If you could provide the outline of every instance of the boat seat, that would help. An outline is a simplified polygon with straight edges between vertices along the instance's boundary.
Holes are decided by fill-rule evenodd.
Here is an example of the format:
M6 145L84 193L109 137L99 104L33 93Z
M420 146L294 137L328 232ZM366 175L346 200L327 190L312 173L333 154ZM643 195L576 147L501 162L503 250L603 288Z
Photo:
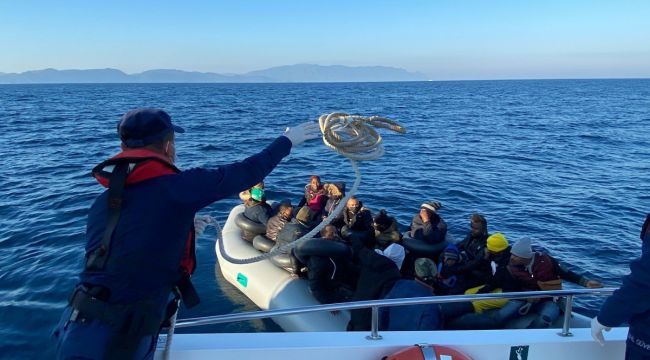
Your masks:
M272 240L268 239L266 236L262 235L256 235L253 240L253 246L254 248L263 252L268 252L274 247L276 243Z

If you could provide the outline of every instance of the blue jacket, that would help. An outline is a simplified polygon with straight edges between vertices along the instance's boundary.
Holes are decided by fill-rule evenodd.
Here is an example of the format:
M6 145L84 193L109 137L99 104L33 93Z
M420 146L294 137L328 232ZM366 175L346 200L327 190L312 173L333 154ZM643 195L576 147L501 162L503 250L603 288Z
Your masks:
M642 246L642 254L640 258L631 262L630 267L631 273L623 278L623 285L617 290L604 303L597 317L598 321L605 326L613 327L618 326L625 322L629 322L628 346L633 345L646 354L646 356L650 356L650 228L644 227ZM650 213L647 218L650 219Z
M152 301L160 305L161 309L165 306L171 289L179 277L179 265L185 249L188 237L193 228L193 220L197 211L214 202L246 189L263 180L290 151L292 142L283 135L259 153L239 162L209 170L198 168L158 177L126 186L123 195L124 200L119 221L112 237L109 259L106 268L100 271L83 271L80 276L81 283L104 286L110 290L109 303L122 304L144 300ZM101 242L107 222L107 190L95 200L89 211L86 235L86 252L96 249Z
M380 330L397 331L408 331L435 330L440 328L441 322L441 318L437 304L424 304L422 305L401 306L389 307L382 307L379 312L380 320ZM385 296L385 299L409 298L418 297L426 297L433 296L432 290L414 280L398 280L394 285L390 292Z

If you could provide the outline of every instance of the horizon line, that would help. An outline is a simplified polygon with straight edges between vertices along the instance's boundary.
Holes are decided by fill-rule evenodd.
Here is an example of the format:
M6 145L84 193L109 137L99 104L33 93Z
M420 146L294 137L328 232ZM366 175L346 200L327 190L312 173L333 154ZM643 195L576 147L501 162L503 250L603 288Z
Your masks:
M140 85L153 84L168 85L172 84L197 85L220 84L235 84L239 85L244 84L340 84L363 83L416 83L439 82L470 82L493 81L561 81L584 80L650 80L650 77L572 77L570 78L505 78L483 79L441 79L419 80L370 81L276 81L258 82L254 81L236 82L41 82L19 83L4 83L0 82L0 86L5 85Z

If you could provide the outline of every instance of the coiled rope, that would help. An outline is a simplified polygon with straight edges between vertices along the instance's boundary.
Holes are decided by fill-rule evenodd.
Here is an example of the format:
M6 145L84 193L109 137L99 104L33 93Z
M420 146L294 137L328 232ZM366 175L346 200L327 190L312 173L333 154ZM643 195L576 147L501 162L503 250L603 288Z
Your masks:
M227 261L234 264L249 264L267 259L273 256L287 253L302 242L313 237L343 211L347 202L357 191L361 180L361 175L356 161L365 161L379 159L384 153L383 140L375 128L383 128L404 134L406 129L394 121L380 116L365 117L337 112L320 116L319 123L323 141L326 146L349 159L355 174L355 180L352 188L331 213L317 226L305 235L291 243L275 248L271 251L252 258L242 259L233 258L226 253L220 226L212 217L210 221L217 228L219 247L222 257Z

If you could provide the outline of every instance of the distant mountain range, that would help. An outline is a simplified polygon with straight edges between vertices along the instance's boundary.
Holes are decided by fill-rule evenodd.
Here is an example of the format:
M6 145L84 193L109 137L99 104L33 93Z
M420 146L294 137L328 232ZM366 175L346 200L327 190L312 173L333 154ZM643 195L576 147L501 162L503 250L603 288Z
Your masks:
M29 71L21 73L0 73L0 84L31 84L54 83L249 83L272 82L374 82L397 81L422 81L427 80L426 76L420 73L407 71L400 68L377 66L364 66L354 67L338 65L329 66L306 64L300 64L275 67L241 74L222 74L207 72L195 72L171 69L158 69L132 74L128 74L116 69L63 70L49 69Z

